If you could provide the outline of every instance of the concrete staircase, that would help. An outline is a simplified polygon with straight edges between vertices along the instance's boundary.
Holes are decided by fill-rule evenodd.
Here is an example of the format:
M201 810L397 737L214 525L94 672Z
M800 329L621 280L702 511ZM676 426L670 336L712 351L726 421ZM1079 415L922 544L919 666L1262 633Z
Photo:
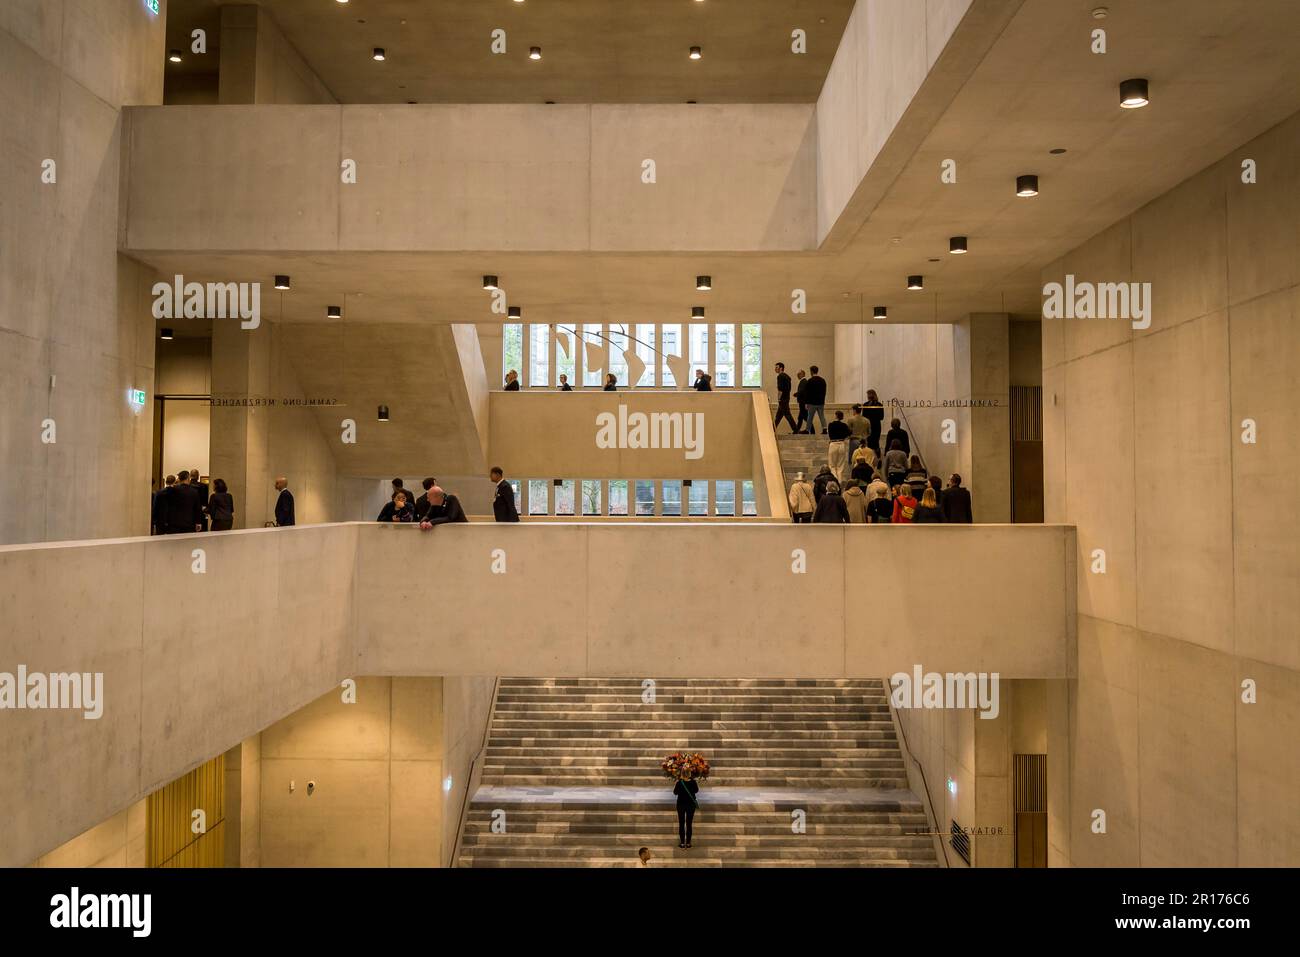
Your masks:
M471 802L461 841L459 866L635 866L638 847L651 846L658 866L938 866L922 807L909 789L884 690L880 681L659 679L654 704L643 703L639 679L502 679L482 769L481 785ZM693 849L678 850L672 784L658 768L663 756L677 749L701 750L711 762L712 774L702 786ZM796 812L801 812L805 830L795 831ZM505 832L493 832L494 813Z
M826 435L799 435L786 432L788 424L783 423L777 434L778 448L781 462L785 491L788 492L797 472L802 471L810 482L827 462L829 441Z

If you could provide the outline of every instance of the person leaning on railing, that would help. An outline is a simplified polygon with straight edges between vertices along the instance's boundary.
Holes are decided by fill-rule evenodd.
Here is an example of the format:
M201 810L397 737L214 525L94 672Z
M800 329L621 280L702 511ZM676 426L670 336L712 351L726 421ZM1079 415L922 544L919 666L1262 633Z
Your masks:
M455 495L447 493L441 488L435 485L429 490L428 495L430 506L419 526L423 530L428 530L437 525L468 522L468 519L458 499Z

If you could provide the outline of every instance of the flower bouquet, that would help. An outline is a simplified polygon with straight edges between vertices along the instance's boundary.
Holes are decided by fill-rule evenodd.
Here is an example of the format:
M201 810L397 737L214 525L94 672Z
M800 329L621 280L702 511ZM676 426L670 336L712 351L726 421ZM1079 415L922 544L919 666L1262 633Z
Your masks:
M675 780L682 780L689 776L697 780L707 779L710 771L710 766L702 754L691 752L677 752L670 755L662 762L661 767L666 776Z

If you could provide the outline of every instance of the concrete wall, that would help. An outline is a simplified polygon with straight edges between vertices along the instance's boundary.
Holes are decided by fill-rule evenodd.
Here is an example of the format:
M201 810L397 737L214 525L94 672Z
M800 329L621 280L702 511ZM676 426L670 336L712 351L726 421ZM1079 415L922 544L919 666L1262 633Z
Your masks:
M598 675L861 677L895 672L920 659L930 670L994 670L1008 676L1063 676L1073 656L1073 530L1051 526L831 528L727 522L648 526L587 524L462 525L434 530L354 524L0 548L0 598L10 625L0 636L0 662L34 672L103 673L104 707L97 721L68 710L4 710L0 748L0 801L9 815L0 835L0 866L26 864L213 756L229 749L357 674L471 677L502 671L543 676ZM875 567L875 603L884 620L908 622L904 630L861 633L846 604L858 600L837 578ZM921 566L950 587L944 604L931 601L929 583L902 573ZM795 548L804 549L811 586L790 588ZM432 575L451 599L431 617L425 600ZM752 602L755 592L787 595L777 610ZM494 548L506 549L506 575L490 571ZM195 574L193 549L202 547L207 571Z
M25 542L145 533L148 529L151 405L137 411L126 400L130 388L151 390L153 358L152 325L144 297L151 279L134 261L117 256L117 237L122 105L161 103L165 21L134 0L11 0L0 6L0 99L5 105L5 122L0 125L0 209L0 378L7 386L0 417L0 542ZM72 497L64 491L93 477L98 495ZM55 161L56 183L41 183L44 160ZM44 419L56 422L55 443L41 442Z
M796 374L799 369L808 370L811 365L817 365L828 384L827 402L853 401L860 397L853 394L839 392L836 374L835 326L829 324L809 323L805 325L795 324L766 324L762 325L763 343L763 376L764 388L772 404L777 401L776 374L773 370L776 361L784 362L793 386L798 384ZM792 408L797 417L797 408L792 399Z
M411 526L362 528L357 563L358 639L363 647L360 670L373 674L488 674L508 660L510 673L556 676L601 675L847 677L888 675L922 661L928 670L997 671L1008 677L1062 676L1072 655L1072 569L1067 563L1070 529L1045 526L864 526L828 528L750 523L456 525L423 532ZM880 620L907 622L905 629L861 629L850 610L862 597L840 582L872 567L872 600ZM427 592L427 579L434 574L446 595L480 595L480 600L442 602L435 617L412 599ZM791 571L795 548L805 552L807 585ZM946 582L945 602L926 599L933 581ZM754 594L782 594L781 604L754 603ZM496 549L504 550L505 573L492 572Z
M1294 366L1300 343L1300 115L1243 146L1045 269L1044 283L1073 273L1078 281L1151 282L1154 307L1149 329L1136 330L1125 320L1043 320L1046 520L1078 524L1078 680L1051 697L1052 752L1069 758L1053 762L1050 842L1053 862L1081 865L1294 866L1300 859L1300 820L1293 807L1300 773L1300 648L1295 639L1299 610L1300 466L1293 422L1300 392ZM1248 158L1258 162L1259 183L1242 184L1241 163ZM1242 422L1249 417L1258 424L1258 442L1242 443ZM1242 681L1257 682L1259 703L1242 703ZM1093 809L1107 812L1107 834L1091 832ZM1092 573L1094 549L1106 551L1106 574Z
M256 5L224 5L221 10L220 63L218 97L221 104L332 104L338 101L284 35L268 11Z
M214 402L254 399L275 399L276 406L240 406L214 405L211 410L211 475L225 479L235 500L235 528L256 528L274 519L274 505L279 493L273 487L277 476L285 476L294 498L297 524L325 523L342 517L342 496L332 443L340 443L339 433L328 437L322 432L316 410L284 404L284 399L323 398L303 390L289 356L293 343L293 332L265 320L257 329L243 330L236 320L217 320L213 328L212 391Z
M106 820L37 858L30 866L59 868L122 867L142 868L146 866L146 801L140 800Z
M816 175L811 105L658 106L584 105L401 105L395 106L172 107L132 111L129 138L130 169L125 248L147 250L654 250L658 251L812 249L816 217L811 203ZM345 158L357 161L357 183L340 184L340 163ZM644 158L656 160L657 182L645 185L640 177Z
M514 477L631 478L748 478L753 471L753 444L756 425L752 397L748 391L702 393L646 390L614 393L584 392L491 393L489 457ZM622 405L629 413L703 414L703 456L687 459L683 449L602 449L596 445L597 416L608 412L617 418Z
M0 805L6 809L6 825L0 829L0 866L22 865L132 805L152 791L307 703L342 679L353 665L352 587L356 526L336 526L114 540L63 546L13 546L0 548L0 607L5 608L6 626L0 634L0 661L7 672L24 663L30 671L103 673L103 714L97 721L68 710L6 710L0 713ZM193 573L193 548L206 551L206 574Z
M469 766L482 744L494 685L493 678L372 678L357 678L355 704L344 703L338 687L261 733L259 859L261 866L353 867L358 866L437 867L449 861L469 777Z
M822 244L838 225L833 244L847 242L913 152L1020 4L1019 0L857 0L817 103L817 242Z

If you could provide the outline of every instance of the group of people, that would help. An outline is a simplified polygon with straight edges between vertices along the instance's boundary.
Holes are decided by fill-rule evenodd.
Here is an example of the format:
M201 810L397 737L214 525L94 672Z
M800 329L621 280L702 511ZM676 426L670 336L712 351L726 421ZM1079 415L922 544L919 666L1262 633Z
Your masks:
M798 385L794 387L794 394L798 407L798 420L792 417L790 406L792 383L791 377L786 373L784 362L776 362L775 367L778 396L778 407L773 423L774 431L783 419L789 423L794 434L817 434L813 421L814 415L820 419L823 433L827 432L825 405L828 388L826 380L819 375L819 366L810 365L811 376L807 376L802 368L797 371ZM869 394L869 400L874 400L874 391ZM880 405L880 414L883 419L883 405Z
M444 524L468 522L468 518L457 496L446 491L438 485L435 478L429 477L422 481L423 493L414 495L407 491L401 478L393 478L390 500L381 510L376 521L386 523L413 523L425 530ZM493 512L496 522L516 522L520 520L513 489L500 467L492 467L488 475L494 484Z
M704 392L713 391L712 384L712 377L702 369L697 369L692 387L696 391ZM521 390L518 374L516 370L509 370L506 374L504 384L504 391L516 392ZM603 391L610 392L618 392L618 383L616 375L612 373L607 373L604 380ZM572 386L569 382L567 374L559 374L558 391L574 391Z
M920 456L912 453L910 437L899 418L892 418L881 453L884 407L874 390L869 390L866 402L853 405L848 417L839 409L823 432L828 438L827 461L811 482L800 471L787 494L794 523L972 523L971 496L958 473L951 474L946 487L939 476L929 474ZM799 405L799 419L793 420L790 409L791 381L782 363L777 363L778 407L773 428L785 419L796 434L816 434L813 415L824 417L825 382L811 365L812 377L805 379L801 369L795 396Z
M163 488L153 490L151 504L151 534L158 535L230 530L234 527L235 504L226 482L220 477L210 484L203 482L198 468L166 476ZM296 520L293 494L289 491L286 478L282 476L274 481L278 495L274 510L276 526L293 526Z

